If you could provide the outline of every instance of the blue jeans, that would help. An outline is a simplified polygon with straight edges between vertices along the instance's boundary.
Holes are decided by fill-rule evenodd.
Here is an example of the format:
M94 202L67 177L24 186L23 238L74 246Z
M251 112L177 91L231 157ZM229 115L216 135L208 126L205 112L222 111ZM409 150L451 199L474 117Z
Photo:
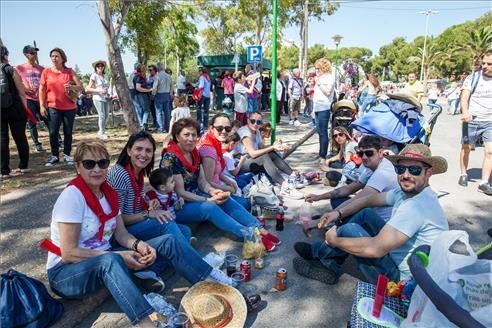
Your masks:
M251 204L250 200L241 196L233 195L231 195L232 199L234 200L242 206L249 212L251 208Z
M157 130L159 132L170 132L170 123L172 106L171 103L171 97L170 93L157 93L154 98L155 110L156 110Z
M187 93L187 89L177 89L177 92L179 96L184 95L188 94Z
M150 113L150 103L149 99L148 94L144 93L137 93L136 97L140 106L136 108L137 112L137 116L140 126L142 129L147 127L148 118Z
M250 183L254 176L254 173L250 172L243 172L245 173L241 173L236 176L235 179L238 185L238 187L242 189L243 188L248 184Z
M225 203L219 206L212 202L185 202L184 206L181 210L176 212L176 222L183 224L200 223L200 222L209 221L218 228L232 234L238 238L242 238L243 236L241 229L245 227L254 226L261 228L261 225L245 208L232 198L229 198Z
M130 94L132 102L134 106L136 116L139 123L141 126L140 118L138 114L138 113L142 111L139 100L138 101L137 93L135 89L130 89Z
M352 216L348 222L337 228L337 237L357 238L364 237L375 237L385 225L385 221L375 213L373 209L363 209ZM365 258L354 256L362 273L368 281L375 284L379 274L384 274L392 281L399 281L400 275L398 267L388 253L387 255L380 258ZM339 249L331 247L324 242L317 242L312 244L312 254L314 258L319 258L320 262L326 267L338 274L340 273L340 268L343 263L349 254Z
M321 111L315 113L315 119L317 132L319 136L320 149L319 150L319 157L324 159L326 157L328 149L329 141L328 127L330 118L331 110L325 110Z
M460 99L458 98L459 99L454 99L448 100L448 105L447 112L448 114L452 114L454 115L459 113L459 108L460 102L459 104Z
M99 132L98 130L99 135L105 134L106 125L109 114L109 103L108 101L104 101L94 100L94 106L95 106L98 113L98 122Z
M64 149L63 151L65 155L70 156L71 152L72 144L72 134L74 122L76 114L76 109L70 110L60 110L53 108L48 108L49 136L50 142L51 152L53 156L59 157L59 129L63 122L63 133Z
M200 124L203 124L203 128L206 129L208 125L209 110L210 104L210 97L206 97L202 96L202 97L198 103L197 110L197 119Z
M366 113L368 112L370 108L374 106L376 103L376 96L374 95L367 95L364 99L360 107L359 112L359 117L361 117Z
M258 106L257 102L257 98L247 98L247 106L248 104L247 110L248 116L255 111L257 111L257 106Z

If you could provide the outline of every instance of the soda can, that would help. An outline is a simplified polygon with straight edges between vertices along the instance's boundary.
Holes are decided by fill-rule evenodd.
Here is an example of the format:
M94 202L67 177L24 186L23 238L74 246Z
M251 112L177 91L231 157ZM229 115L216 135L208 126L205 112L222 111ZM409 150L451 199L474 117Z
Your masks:
M251 271L252 267L250 262L247 260L245 260L241 262L240 267L240 272L241 270L244 274L244 281L247 282L251 280Z
M264 260L261 258L257 258L255 261L255 268L258 269L263 269L264 267Z
M283 291L287 289L287 270L283 268L281 268L277 271L276 275L276 279L275 288L279 291Z
M263 228L267 227L266 226L266 221L264 217L265 216L258 216L257 219L262 225Z

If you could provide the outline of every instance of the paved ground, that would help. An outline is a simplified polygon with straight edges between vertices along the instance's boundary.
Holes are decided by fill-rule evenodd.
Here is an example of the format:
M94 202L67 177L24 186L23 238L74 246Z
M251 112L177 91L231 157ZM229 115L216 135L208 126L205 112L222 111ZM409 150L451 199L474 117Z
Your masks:
M252 281L258 288L265 302L261 310L248 318L246 327L345 327L348 319L355 278L348 274L344 274L336 286L328 286L300 277L293 271L291 261L294 255L293 244L299 240L307 240L295 223L287 223L284 231L278 233L284 243L266 258L266 267L260 271L253 269ZM490 212L492 205L492 198L476 191L483 154L483 148L479 148L471 154L469 174L473 180L466 189L457 185L459 170L458 162L460 131L459 117L442 114L437 123L432 139L431 151L448 159L449 169L446 174L434 176L431 180L432 188L441 195L441 203L447 213L451 228L466 230L470 235L472 245L476 248L488 241L485 230L492 227ZM66 183L67 179L55 180L48 185L39 186L30 190L20 190L2 197L1 201L2 209L0 218L1 230L1 272L12 266L21 271L37 277L43 277L44 273L45 253L35 246L37 242L48 235L51 208L56 198ZM82 312L101 302L100 296L99 299L68 303L70 317L60 326L74 326L77 322L79 327L124 327L130 324L110 298L90 314ZM199 252L204 255L210 251L225 251L240 255L241 244L221 236L214 228L208 225L201 225L197 236L200 242L198 248ZM318 141L316 134L301 146L287 159L294 169L309 170L316 166ZM167 295L169 301L177 304L188 286L184 280L174 277L169 280ZM281 266L288 270L288 289L284 292L269 292L274 284L274 273ZM295 128L290 126L281 125L278 134L285 140L293 143L302 137L307 131L306 127ZM326 187L320 185L306 187L303 192L322 192ZM291 210L298 209L302 201L286 201ZM318 202L315 208L320 212L329 207L328 202ZM352 264L348 262L347 271L354 272ZM319 232L313 239L322 238Z

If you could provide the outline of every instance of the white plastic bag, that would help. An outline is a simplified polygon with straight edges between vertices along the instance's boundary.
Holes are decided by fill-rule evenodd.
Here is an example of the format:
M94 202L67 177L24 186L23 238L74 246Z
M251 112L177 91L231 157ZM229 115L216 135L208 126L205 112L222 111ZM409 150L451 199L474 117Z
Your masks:
M491 295L492 271L492 260L478 260L476 255L470 245L468 235L465 231L443 231L431 246L427 271L437 285L451 297L461 307L470 313L475 319L487 327L492 327L492 299ZM436 308L418 285L412 296L407 317L400 327L456 327L440 312ZM465 245L468 254L464 255L451 252L450 248L458 240ZM489 296L482 297L476 300L476 296L481 294ZM470 302L467 300L475 300Z

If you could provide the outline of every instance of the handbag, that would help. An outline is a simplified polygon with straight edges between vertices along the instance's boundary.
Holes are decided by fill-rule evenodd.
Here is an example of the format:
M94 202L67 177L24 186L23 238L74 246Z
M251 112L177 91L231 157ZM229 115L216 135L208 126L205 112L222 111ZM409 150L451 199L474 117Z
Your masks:
M192 99L197 102L201 100L203 92L203 88L199 88L201 89L195 89L192 95Z
M4 328L18 327L41 328L48 327L61 318L64 311L63 304L51 296L42 282L11 269L6 273L1 274L0 283L0 326Z

